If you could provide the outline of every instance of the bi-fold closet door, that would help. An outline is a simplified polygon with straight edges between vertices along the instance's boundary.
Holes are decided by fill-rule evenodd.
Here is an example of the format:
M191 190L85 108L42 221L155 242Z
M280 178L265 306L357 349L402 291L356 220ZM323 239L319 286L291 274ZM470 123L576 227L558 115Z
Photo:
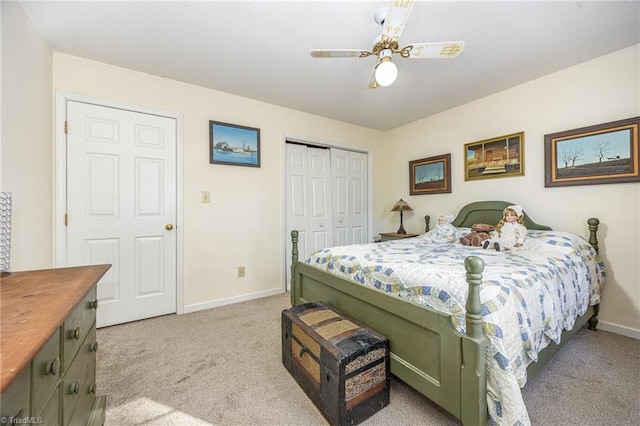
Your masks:
M300 260L304 259L314 251L326 247L366 242L370 240L368 231L367 168L368 159L366 153L352 151L335 148L311 146L297 143L286 143L286 259L287 287L289 283L289 269L291 258L290 232L297 229L299 236L298 247Z

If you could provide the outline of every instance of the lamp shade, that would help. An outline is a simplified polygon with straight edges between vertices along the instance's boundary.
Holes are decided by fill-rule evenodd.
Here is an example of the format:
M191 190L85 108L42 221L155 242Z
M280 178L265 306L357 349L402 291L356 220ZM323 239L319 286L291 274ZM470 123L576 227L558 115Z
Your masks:
M391 211L409 211L414 210L402 199L400 199L400 200L396 202Z

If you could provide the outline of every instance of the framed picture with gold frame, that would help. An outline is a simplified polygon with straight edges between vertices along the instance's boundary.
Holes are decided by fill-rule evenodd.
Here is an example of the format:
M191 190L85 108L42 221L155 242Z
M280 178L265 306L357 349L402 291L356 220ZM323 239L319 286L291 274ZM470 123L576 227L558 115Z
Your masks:
M464 144L465 172L465 181L494 178L520 176L524 175L524 131L512 134L470 143Z
M545 135L545 187L634 182L640 181L639 167L640 159L639 135L640 117L627 119Z
M434 194L441 193L451 193L451 154L445 154L443 155L420 159L409 162L410 182L410 195Z

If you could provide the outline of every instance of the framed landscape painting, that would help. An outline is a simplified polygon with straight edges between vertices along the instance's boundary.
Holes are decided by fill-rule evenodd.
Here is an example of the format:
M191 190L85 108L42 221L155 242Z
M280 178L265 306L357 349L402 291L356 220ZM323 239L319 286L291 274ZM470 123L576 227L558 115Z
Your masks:
M640 181L639 166L640 161L638 132L640 123L640 116L608 123L545 135L545 187L614 183L635 182Z
M209 121L210 143L210 164L222 164L255 167L260 167L260 129L238 125L214 121Z
M451 193L451 154L446 154L438 156L411 161L409 162L410 182L410 195L432 194L441 193Z

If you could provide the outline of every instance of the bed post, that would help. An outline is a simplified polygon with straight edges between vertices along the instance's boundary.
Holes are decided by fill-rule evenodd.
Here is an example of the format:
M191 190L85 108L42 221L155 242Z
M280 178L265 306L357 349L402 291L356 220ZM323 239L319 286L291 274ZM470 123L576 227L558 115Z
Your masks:
M425 232L429 232L430 224L430 217L429 215L425 215L424 217L425 223Z
M292 253L291 273L290 282L290 286L291 302L292 306L295 306L295 268L298 261L298 231L296 230L291 231Z
M589 218L587 221L589 228L590 233L588 242L595 248L596 252L599 252L598 242L597 237L597 233L600 221L596 218Z
M597 237L597 233L600 221L596 218L589 218L587 221L590 233L588 242L593 246L597 253L599 253L599 250ZM593 306L594 310L594 314L590 317L587 323L587 327L591 330L596 331L598 322L599 304Z
M480 298L480 287L482 283L482 273L484 269L484 262L479 256L470 256L465 259L466 278L469 288L466 306L466 333L462 339L461 393L461 418L463 425L483 425L487 423L488 417L486 391L486 339L483 334L482 323L482 308Z

